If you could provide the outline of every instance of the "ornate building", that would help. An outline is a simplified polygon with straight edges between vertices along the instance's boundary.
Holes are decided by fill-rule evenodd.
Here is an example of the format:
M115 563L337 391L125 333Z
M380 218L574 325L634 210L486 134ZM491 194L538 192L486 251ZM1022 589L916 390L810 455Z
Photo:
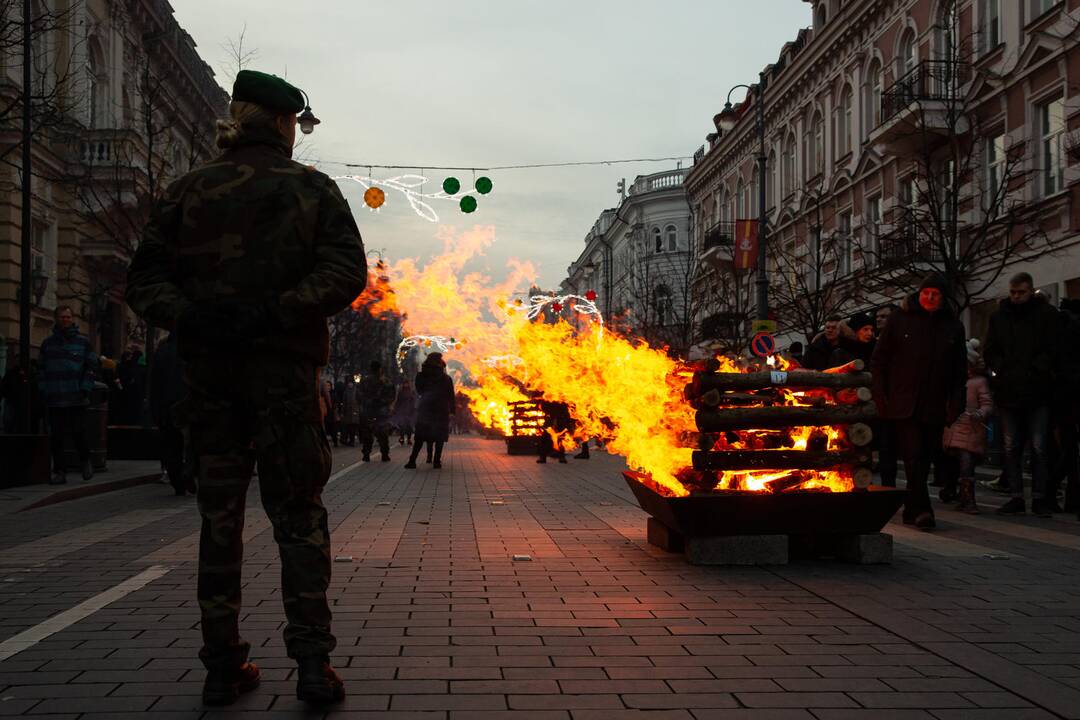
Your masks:
M689 251L689 208L683 186L684 168L637 177L623 195L619 207L604 210L585 239L585 247L578 259L568 267L568 278L562 282L562 292L582 294L591 289L597 292L599 306L608 322L614 322L657 345L668 345L677 350L685 350L689 337L690 282L695 270L696 256Z
M152 201L169 181L212 155L214 119L226 113L228 97L196 50L194 40L178 25L168 0L35 0L33 30L32 259L38 294L32 316L32 346L36 348L52 328L52 312L58 304L71 304L81 326L100 352L115 357L130 344L142 345L144 331L123 305L124 274ZM0 177L4 191L0 198L0 347L17 348L21 221L21 40L17 36L0 58ZM18 13L21 3L0 0L6 11ZM8 354L0 351L0 364Z
M1080 0L813 0L813 24L784 45L776 62L764 68L729 131L710 133L684 183L695 215L695 242L704 262L695 283L699 339L710 342L724 335L745 335L748 282L731 270L733 220L758 217L756 103L764 103L770 300L788 340L804 340L829 313L845 314L901 298L930 269L946 273L971 335L980 336L1012 273L1026 269L1053 303L1065 296L1080 297L1080 251L1076 227L1080 219L1080 87L1072 77L1080 71Z

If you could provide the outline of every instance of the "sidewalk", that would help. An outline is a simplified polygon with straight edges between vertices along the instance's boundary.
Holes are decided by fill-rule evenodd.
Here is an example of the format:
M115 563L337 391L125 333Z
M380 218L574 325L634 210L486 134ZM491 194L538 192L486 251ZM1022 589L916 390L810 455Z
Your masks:
M24 511L29 509L159 481L162 474L158 461L138 461L108 460L106 471L96 472L91 481L84 481L78 471L67 472L67 483L63 485L37 484L4 489L0 491L0 516Z
M77 720L271 718L435 720L893 720L1048 720L1080 717L1080 528L1075 521L961 515L938 506L939 531L925 534L893 522L897 558L890 566L852 566L828 561L753 568L695 567L646 543L645 518L620 475L622 460L599 452L589 460L537 465L530 456L507 456L500 441L453 436L441 469L404 470L405 454L395 445L392 462L359 463L355 448L335 452L335 471L322 496L329 510L334 560L330 594L338 643L333 655L350 695L334 713L303 712L294 697L294 663L285 656L277 547L253 486L245 526L243 634L264 674L262 686L229 710L210 711L200 703L199 612L194 598L199 518L191 506L142 487L20 513L0 528L0 659L0 714ZM39 530L85 503L86 526Z

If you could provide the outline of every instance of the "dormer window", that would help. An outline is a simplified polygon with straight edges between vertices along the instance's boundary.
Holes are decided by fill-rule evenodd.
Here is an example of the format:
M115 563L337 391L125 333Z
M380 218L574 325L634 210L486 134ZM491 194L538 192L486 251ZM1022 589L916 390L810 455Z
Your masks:
M827 21L827 12L826 3L822 2L818 7L815 14L816 19L815 26L815 30L819 30L824 27Z

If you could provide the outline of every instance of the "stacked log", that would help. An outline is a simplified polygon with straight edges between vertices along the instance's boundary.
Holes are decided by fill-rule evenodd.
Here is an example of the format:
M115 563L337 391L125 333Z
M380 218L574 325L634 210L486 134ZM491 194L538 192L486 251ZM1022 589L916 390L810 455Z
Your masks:
M722 373L711 367L695 373L684 393L696 411L697 437L684 437L686 444L697 446L691 457L694 476L688 483L698 492L715 486L721 473L771 471L782 474L764 484L768 493L797 491L803 483L801 471L841 471L851 475L855 489L868 488L872 477L870 444L873 437L870 423L877 418L871 390L871 377L859 360L822 372L805 370ZM840 439L830 447L829 434L819 428L830 427L840 431ZM792 448L796 428L816 428L799 434L801 450Z

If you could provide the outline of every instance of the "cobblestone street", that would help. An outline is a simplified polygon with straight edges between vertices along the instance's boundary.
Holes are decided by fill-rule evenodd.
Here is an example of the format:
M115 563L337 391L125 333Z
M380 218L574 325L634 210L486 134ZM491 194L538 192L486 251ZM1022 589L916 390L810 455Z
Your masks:
M509 457L495 440L454 437L442 470L403 470L404 453L395 447L393 463L359 463L358 451L342 448L324 497L330 513L335 559L331 590L338 647L333 656L350 694L333 718L520 718L530 720L604 718L753 718L786 720L1080 718L1080 525L1070 515L1051 520L962 515L939 507L937 533L923 534L893 522L897 558L890 567L807 561L777 568L694 567L645 543L645 518L620 475L621 459L596 452L591 460L538 466L531 457ZM198 518L193 499L174 498L169 488L154 483L6 515L0 533L0 715L51 718L119 718L318 717L301 709L294 696L293 663L284 655L277 554L255 487L249 497L243 631L263 672L263 686L227 710L208 712L200 703L198 610L194 597Z

